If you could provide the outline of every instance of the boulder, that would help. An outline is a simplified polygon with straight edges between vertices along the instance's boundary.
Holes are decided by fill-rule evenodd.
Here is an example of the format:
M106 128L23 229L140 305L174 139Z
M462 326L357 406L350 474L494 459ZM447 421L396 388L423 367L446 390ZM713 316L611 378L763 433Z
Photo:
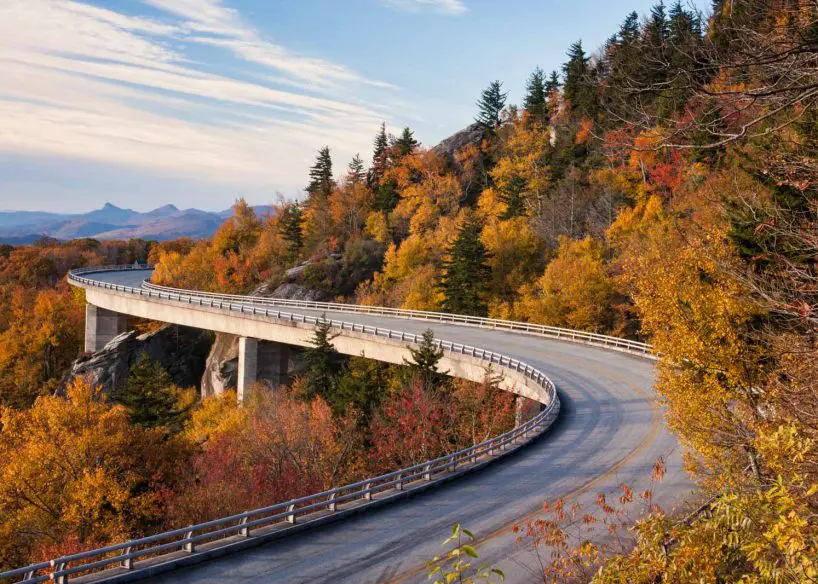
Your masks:
M236 390L237 385L239 336L223 333L216 333L214 342L207 357L201 383L201 394L202 398L223 394L226 390Z
M272 292L265 297L320 302L331 300L324 292L293 283L286 283L279 286Z
M480 146L484 136L484 129L479 123L473 123L464 129L441 141L438 145L433 148L433 152L438 155L446 157L452 163L457 152L471 145Z
M91 383L102 387L104 391L113 394L122 389L127 382L131 366L143 352L164 367L175 383L181 387L193 387L198 386L204 367L204 360L213 339L213 334L208 331L175 325L166 325L156 331L141 334L137 331L128 331L114 338L101 350L95 353L83 356L75 361L57 391L62 392L68 382L77 377L87 377Z

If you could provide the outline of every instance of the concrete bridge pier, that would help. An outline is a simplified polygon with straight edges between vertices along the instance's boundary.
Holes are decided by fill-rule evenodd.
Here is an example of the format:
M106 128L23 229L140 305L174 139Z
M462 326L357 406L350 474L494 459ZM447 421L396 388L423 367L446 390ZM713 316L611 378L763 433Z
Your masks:
M267 381L274 388L289 381L288 373L290 369L291 351L290 346L285 344L265 341L247 337L239 337L238 377L237 382L237 398L240 403L249 397L253 384L259 381Z
M86 304L85 339L85 352L96 352L100 350L113 339L128 330L127 325L127 315L101 308L91 304Z

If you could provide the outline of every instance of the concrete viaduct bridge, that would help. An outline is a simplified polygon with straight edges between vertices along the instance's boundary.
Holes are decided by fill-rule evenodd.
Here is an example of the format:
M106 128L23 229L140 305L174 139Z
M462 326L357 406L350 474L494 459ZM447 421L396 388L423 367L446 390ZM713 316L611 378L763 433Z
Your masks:
M125 329L125 314L240 336L239 389L240 399L259 376L274 379L286 373L288 346L307 346L317 321L328 320L339 335L333 343L340 352L400 364L425 329L432 329L445 353L440 365L454 376L481 381L489 364L503 375L503 388L543 404L539 415L502 436L435 460L314 495L198 525L53 560L0 574L0 581L39 582L213 582L425 582L425 561L440 553L439 543L453 523L462 523L480 536L477 546L482 559L504 570L509 582L536 581L538 560L530 550L518 549L511 528L516 523L537 517L544 501L566 496L590 509L598 492L615 492L623 482L638 492L650 487L650 472L659 457L664 457L667 472L654 500L666 508L690 491L676 440L664 427L661 411L651 391L654 370L649 347L642 343L546 326L445 314L349 305L222 295L166 288L149 283L150 270L126 266L75 270L69 276L70 283L86 290L86 350L96 351Z

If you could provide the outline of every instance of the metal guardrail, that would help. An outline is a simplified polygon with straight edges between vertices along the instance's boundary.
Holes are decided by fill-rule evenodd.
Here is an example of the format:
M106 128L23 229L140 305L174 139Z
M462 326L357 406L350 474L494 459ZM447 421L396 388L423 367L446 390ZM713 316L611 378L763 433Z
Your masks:
M249 305L294 307L339 312L353 313L432 321L500 330L519 332L574 342L615 349L655 359L650 344L611 336L546 325L489 318L468 316L446 313L329 302L320 302L232 295L176 289L145 282L143 288L158 292L205 298ZM123 268L119 266L105 266L98 268L86 268L72 271L69 275L69 280L78 281L80 274L109 271L119 271ZM127 269L150 270L151 266L128 266Z
M474 462L481 456L493 456L506 451L513 445L524 443L537 436L550 425L549 415L559 402L555 400L534 418L506 433L463 450L432 460L383 475L259 509L106 547L70 555L11 571L0 573L0 580L24 576L19 582L32 583L50 581L65 584L70 576L117 565L126 570L134 569L134 560L173 551L195 552L198 544L237 536L248 538L252 536L251 531L282 522L294 524L298 517L321 511L337 512L341 504L353 501L372 501L377 494L393 491L402 491L416 483L433 481L438 475L455 472L458 465Z
M261 529L281 522L294 524L298 517L318 512L338 512L339 506L355 501L370 501L385 493L402 491L408 487L454 473L460 465L476 462L478 458L500 456L512 447L524 444L538 436L550 426L559 407L559 400L554 383L541 371L521 361L499 353L463 344L437 339L437 345L447 351L471 356L522 374L543 389L542 403L546 406L537 416L506 433L459 451L409 467L304 497L203 523L76 554L69 555L0 574L0 580L23 577L16 582L31 583L53 581L64 584L70 576L116 566L126 570L135 570L135 560L170 552L195 552L198 544L238 537L251 538L253 529ZM85 278L83 274L131 270L147 270L145 266L107 266L72 270L68 280L77 285L97 287L139 296L210 307L228 311L313 324L328 322L334 327L412 343L421 342L422 335L348 322L296 314L231 300L243 297L189 293L185 291L147 286L136 288ZM334 309L338 306L347 308L352 305L329 303L307 303L305 307Z

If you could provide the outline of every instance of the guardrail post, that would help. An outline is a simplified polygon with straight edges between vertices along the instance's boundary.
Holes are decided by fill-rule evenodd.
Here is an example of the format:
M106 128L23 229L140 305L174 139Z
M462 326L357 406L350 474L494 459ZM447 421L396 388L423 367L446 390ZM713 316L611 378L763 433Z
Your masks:
M63 571L66 567L67 562L59 560L51 560L52 572L52 578L56 584L67 584L68 580L68 575L54 575L57 573Z
M250 516L246 515L240 519L239 524L241 527L239 531L239 535L243 537L249 537L249 529L246 525Z
M371 486L371 482L367 482L364 487L364 500L371 501L372 499L372 494L370 490Z
M423 478L428 481L431 480L431 464L424 465Z
M183 550L192 554L195 550L195 543L191 541L186 541L183 546ZM184 539L187 540L193 537L194 532L191 528L191 530L187 531L185 535Z
M403 489L402 473L397 474L397 481L395 485L395 489L398 491L402 491Z
M296 521L295 506L294 504L290 504L287 508L286 510L288 514L285 519L287 523L294 524L295 524Z
M127 557L121 561L121 567L127 570L133 570L133 558ZM129 546L124 549L122 555L127 556L131 553L133 547Z
M328 510L334 513L337 509L337 503L335 502L336 494L337 493L333 493L329 496L328 501Z

